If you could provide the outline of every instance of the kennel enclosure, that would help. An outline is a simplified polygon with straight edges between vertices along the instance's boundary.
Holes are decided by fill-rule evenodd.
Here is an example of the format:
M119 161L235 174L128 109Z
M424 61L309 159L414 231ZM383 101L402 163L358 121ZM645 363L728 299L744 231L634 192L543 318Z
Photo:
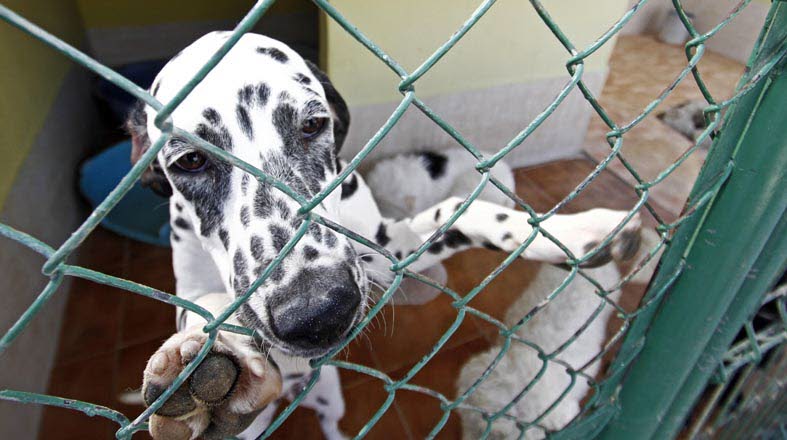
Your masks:
M733 414L732 404L704 393L708 382L742 384L738 371L756 373L756 365L763 359L771 394L748 433L784 422L784 362L779 361L786 333L784 290L765 296L784 272L787 261L785 210L787 206L787 142L784 104L787 100L787 1L773 1L759 38L733 97L721 101L706 88L699 66L708 42L752 2L743 0L716 27L700 34L679 0L671 2L690 38L685 46L686 66L634 121L614 121L582 79L586 59L615 36L648 1L640 0L590 46L577 48L540 0L530 0L531 6L566 52L567 81L548 106L515 137L487 157L418 96L418 82L496 5L494 0L485 0L456 32L416 68L409 72L342 15L341 9L324 0L313 1L318 7L401 79L397 89L403 97L392 114L334 181L308 200L281 182L198 137L171 124L169 115L275 1L261 0L251 8L222 47L170 102L159 103L145 90L1 4L0 18L137 97L157 111L156 124L163 133L120 183L66 242L53 246L8 225L0 225L0 234L46 257L42 272L49 280L47 287L0 340L0 355L54 295L63 294L59 288L65 277L78 277L119 288L203 315L208 341L197 357L155 403L133 420L112 409L85 402L16 390L0 390L1 399L23 403L61 406L117 421L117 438L130 438L134 432L146 429L146 419L168 399L209 352L219 330L249 334L253 331L223 323L263 283L315 221L371 248L390 260L395 280L368 315L332 353L311 362L317 373L301 394L276 418L263 437L273 434L317 380L321 365L333 365L378 379L388 395L383 404L355 436L364 437L391 406L399 390L417 392L439 401L444 416L436 421L429 437L438 436L452 412L459 408L483 414L489 432L496 420L514 418L522 436L536 428L549 410L534 420L517 420L506 411L468 406L464 401L489 374L481 375L475 385L454 397L411 383L411 379L436 355L467 316L474 316L495 325L506 342L489 371L497 364L511 344L528 344L515 331L539 310L531 310L514 329L468 304L540 234L566 249L567 281L580 276L595 284L604 307L613 308L624 323L593 362L612 350L618 350L602 381L583 373L586 366L565 366L572 380L588 380L594 390L579 416L566 428L550 435L556 438L673 438L682 431L700 436L706 419L723 425L725 414ZM217 317L183 299L136 283L65 262L139 178L173 134L184 137L205 152L239 168L260 181L289 195L300 204L304 222L276 259L231 307ZM480 184L438 231L409 256L397 258L375 243L310 211L358 167L412 106L423 113L475 158ZM528 203L491 176L490 169L529 137L576 88L608 127L609 154L566 199L544 214L537 214ZM616 286L609 288L596 283L579 265L598 254L624 227L625 222L583 258L573 255L540 225L576 197L613 161L621 163L637 183L630 188L639 198L626 220L638 212L647 212L658 221L659 244ZM487 185L495 185L529 215L534 233L477 287L463 295L408 270L408 266L446 232ZM452 298L457 318L431 351L402 377L396 377L334 357L373 320L406 276L431 285ZM625 135L655 111L681 81L695 81L707 102L704 113L707 127L695 144L652 180L645 179L625 157ZM649 202L652 188L659 185L711 136L714 142L679 219L665 221ZM634 276L662 250L663 255L645 296L636 311L628 311L606 297ZM753 318L763 303L774 306L778 318L763 329L754 328ZM538 351L544 363L560 363L559 351ZM523 383L521 392L509 407L526 397L531 384ZM563 286L550 293L549 299L561 294ZM741 329L746 337L735 339Z

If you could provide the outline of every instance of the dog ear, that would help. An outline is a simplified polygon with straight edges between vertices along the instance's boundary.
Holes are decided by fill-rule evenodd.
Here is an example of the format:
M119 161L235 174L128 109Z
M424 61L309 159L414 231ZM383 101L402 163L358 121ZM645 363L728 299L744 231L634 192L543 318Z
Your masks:
M333 120L333 127L335 143L335 152L338 154L341 149L347 134L350 122L350 116L346 102L335 88L325 73L318 68L315 64L308 60L305 60L312 73L322 85L332 112Z
M147 115L144 109L145 107L144 102L138 101L132 108L126 123L126 127L131 136L132 140L131 163L135 164L151 145L150 139L147 132ZM163 171L158 161L154 160L148 168L143 173L140 178L140 182L144 187L148 187L156 193L167 198L172 195L172 188Z

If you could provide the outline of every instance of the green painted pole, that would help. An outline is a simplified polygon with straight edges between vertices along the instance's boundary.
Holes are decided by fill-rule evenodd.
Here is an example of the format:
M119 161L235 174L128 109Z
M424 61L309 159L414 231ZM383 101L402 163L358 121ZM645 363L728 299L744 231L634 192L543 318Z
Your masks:
M723 357L743 325L750 320L759 307L764 293L773 285L787 268L787 216L783 215L778 225L723 318L720 324L679 393L676 397L654 438L673 438L677 435L712 375L721 364Z
M635 342L642 349L627 371L614 401L621 411L599 435L604 439L638 439L669 438L677 431L702 384L698 361L716 337L717 330L724 317L733 312L730 306L743 299L738 294L760 298L767 287L766 283L757 283L756 290L744 290L747 278L783 219L787 202L785 171L787 167L787 138L783 129L787 126L787 78L782 60L765 79L757 83L728 113L723 131L710 153L705 167L692 193L696 196L709 177L727 163L732 169L724 185L693 221L686 222L678 230L673 247L663 261L654 283L658 284L682 260L685 268L669 290L645 334ZM749 64L750 73L783 51L787 38L787 2L775 2L757 49Z

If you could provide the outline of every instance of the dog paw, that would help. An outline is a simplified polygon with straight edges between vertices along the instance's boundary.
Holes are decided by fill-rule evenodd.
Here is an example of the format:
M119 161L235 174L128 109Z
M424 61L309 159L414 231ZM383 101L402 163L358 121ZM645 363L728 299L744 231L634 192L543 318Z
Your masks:
M281 395L281 378L277 369L267 362L262 354L247 345L248 338L223 332L216 340L211 350L189 377L151 417L149 421L151 435L158 440L185 440L199 437L205 439L219 439L236 435L246 429L265 406ZM142 394L145 405L151 405L167 388L177 376L200 351L208 337L198 326L175 334L169 338L149 360L144 373Z
M613 260L618 261L625 261L631 259L637 254L641 244L641 222L639 214L635 214L613 238L613 239L583 263L580 267L593 268L598 267L606 264ZM599 210L599 218L605 222L594 229L595 238L591 235L588 242L583 245L582 252L575 255L585 255L595 249L625 218L628 213L623 211Z

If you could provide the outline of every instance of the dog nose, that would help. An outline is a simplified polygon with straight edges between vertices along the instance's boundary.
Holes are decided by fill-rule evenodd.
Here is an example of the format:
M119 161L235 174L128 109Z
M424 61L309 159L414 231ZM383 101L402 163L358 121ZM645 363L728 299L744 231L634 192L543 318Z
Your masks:
M335 269L303 270L292 284L273 295L268 310L271 329L276 337L288 344L301 349L328 348L337 343L352 323L361 300L360 292L349 270L345 267Z

